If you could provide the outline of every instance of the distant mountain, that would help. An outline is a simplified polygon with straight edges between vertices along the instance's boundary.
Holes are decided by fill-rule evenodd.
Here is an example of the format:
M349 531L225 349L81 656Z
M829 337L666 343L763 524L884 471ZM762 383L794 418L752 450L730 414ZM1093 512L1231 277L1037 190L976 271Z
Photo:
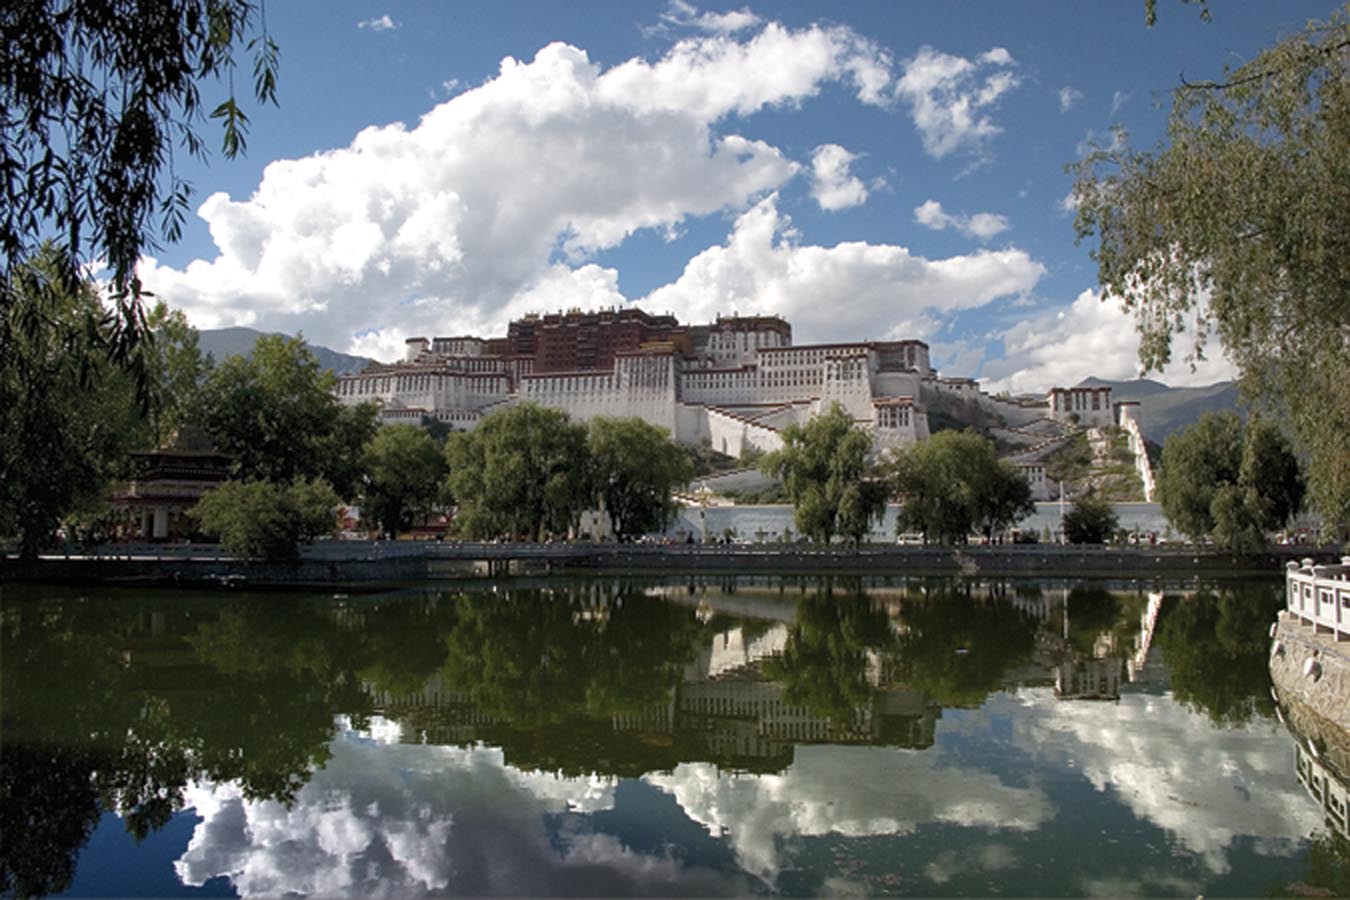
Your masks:
M218 362L231 355L249 356L256 341L267 333L245 327L220 328L199 331L199 348L204 355L209 354ZM373 360L363 357L341 353L306 342L306 346L313 352L322 367L340 375L360 370Z
M1236 384L1232 382L1220 382L1209 386L1190 388L1180 387L1174 388L1153 380L1111 381L1090 377L1080 382L1078 386L1111 387L1113 401L1138 401L1140 405L1140 424L1145 437L1150 441L1160 444L1173 432L1196 421L1206 412L1239 410L1239 396Z

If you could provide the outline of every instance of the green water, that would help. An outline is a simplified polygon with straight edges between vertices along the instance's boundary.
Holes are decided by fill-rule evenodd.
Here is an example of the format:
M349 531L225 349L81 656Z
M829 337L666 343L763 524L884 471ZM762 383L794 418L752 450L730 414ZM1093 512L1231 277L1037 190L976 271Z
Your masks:
M507 581L354 597L3 588L0 883L19 894L263 896L881 894L930 896L1275 895L1316 887L1347 892L1347 845L1295 777L1295 737L1277 720L1266 669L1267 631L1281 600L1280 581L1158 591L1124 582L693 579Z

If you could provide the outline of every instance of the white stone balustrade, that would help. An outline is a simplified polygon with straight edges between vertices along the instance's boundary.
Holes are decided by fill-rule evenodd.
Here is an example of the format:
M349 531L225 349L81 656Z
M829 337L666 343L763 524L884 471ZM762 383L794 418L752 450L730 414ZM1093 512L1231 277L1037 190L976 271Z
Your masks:
M1350 557L1343 557L1339 565L1315 565L1311 559L1304 559L1301 564L1291 561L1286 565L1286 608L1302 622L1313 626L1315 632L1331 633L1335 640L1350 639Z

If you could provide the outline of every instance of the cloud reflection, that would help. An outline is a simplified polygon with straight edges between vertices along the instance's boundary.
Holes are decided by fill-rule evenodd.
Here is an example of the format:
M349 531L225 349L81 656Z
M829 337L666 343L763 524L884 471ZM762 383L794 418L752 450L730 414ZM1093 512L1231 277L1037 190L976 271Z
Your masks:
M234 785L201 785L189 788L187 798L202 819L175 868L183 883L197 887L213 877L226 876L241 896L389 896L598 894L603 895L741 894L746 887L711 871L690 867L667 855L641 855L626 848L614 837L575 827L549 832L549 817L613 808L616 778L571 779L539 773L523 773L506 765L501 750L485 747L460 748L386 743L350 729L334 739L332 759L300 792L292 806L249 799Z
M1258 721L1241 728L1215 729L1204 716L1186 709L1167 696L1127 694L1116 704L1062 703L1043 690L993 697L985 711L995 715L1010 715L1014 723L1013 744L1043 765L1073 765L1098 791L1111 792L1138 817L1166 830L1184 850L1197 854L1212 873L1225 875L1230 869L1228 851L1239 837L1247 838L1260 855L1283 856L1295 854L1299 841L1320 826L1320 817L1293 779L1293 746L1277 723Z
M770 882L783 867L778 836L818 836L833 833L849 836L908 835L921 825L936 822L975 828L1031 831L1052 817L1052 806L1040 788L1003 785L995 774L952 766L938 766L932 754L884 748L824 746L798 746L792 766L779 775L755 776L721 772L708 763L682 764L669 774L647 776L644 780L672 794L687 814L716 834L726 834L743 868Z

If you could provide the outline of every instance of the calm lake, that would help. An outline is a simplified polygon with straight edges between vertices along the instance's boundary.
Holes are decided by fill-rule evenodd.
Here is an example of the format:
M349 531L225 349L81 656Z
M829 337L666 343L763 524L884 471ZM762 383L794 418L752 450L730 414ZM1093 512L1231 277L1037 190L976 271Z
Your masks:
M93 896L747 895L1267 896L1350 889L1350 847L1295 776L1296 737L1278 718L1267 673L1268 628L1281 604L1281 580L1164 587L1123 581L688 579L517 579L360 596L4 587L0 593L3 796L0 884L22 895Z

